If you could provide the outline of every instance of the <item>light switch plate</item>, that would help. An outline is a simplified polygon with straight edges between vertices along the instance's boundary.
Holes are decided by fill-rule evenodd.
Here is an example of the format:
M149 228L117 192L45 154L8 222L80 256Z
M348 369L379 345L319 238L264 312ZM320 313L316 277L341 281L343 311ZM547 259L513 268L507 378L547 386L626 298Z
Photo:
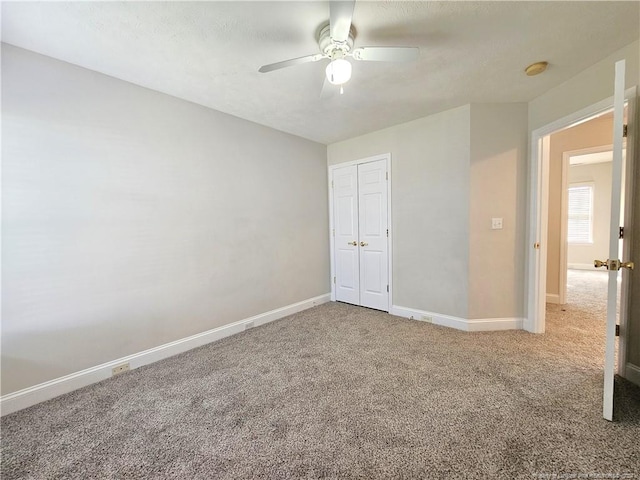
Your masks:
M503 218L492 218L492 229L502 229L503 227Z

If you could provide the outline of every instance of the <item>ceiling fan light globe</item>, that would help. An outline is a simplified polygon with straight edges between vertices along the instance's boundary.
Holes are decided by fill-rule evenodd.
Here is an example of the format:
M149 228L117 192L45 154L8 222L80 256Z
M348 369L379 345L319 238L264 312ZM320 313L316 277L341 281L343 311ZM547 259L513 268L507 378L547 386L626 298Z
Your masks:
M337 59L332 61L327 65L326 72L326 76L328 81L332 84L337 85L341 85L349 81L351 77L352 71L352 66L350 62L344 59Z

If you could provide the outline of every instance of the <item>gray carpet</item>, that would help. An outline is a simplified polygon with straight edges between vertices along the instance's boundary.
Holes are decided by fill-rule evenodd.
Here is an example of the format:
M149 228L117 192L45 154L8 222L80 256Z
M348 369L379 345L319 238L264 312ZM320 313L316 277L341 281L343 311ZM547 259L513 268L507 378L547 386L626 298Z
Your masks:
M595 312L598 289L588 282L578 290L589 289L588 305L549 306L547 335L534 335L522 332L467 333L342 304L326 304L83 389L1 419L2 479L31 478L364 478L502 478L640 478L640 388L618 378L616 385L616 423L601 419L602 373L604 334L603 316ZM570 284L584 281L570 277Z

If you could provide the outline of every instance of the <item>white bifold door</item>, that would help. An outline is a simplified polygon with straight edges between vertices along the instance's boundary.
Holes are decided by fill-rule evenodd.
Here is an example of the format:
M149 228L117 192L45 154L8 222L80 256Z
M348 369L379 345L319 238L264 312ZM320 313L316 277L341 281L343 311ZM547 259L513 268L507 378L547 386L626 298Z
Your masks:
M334 169L332 178L334 242L335 292L336 300L381 310L389 311L389 267L387 194L387 160L380 160Z

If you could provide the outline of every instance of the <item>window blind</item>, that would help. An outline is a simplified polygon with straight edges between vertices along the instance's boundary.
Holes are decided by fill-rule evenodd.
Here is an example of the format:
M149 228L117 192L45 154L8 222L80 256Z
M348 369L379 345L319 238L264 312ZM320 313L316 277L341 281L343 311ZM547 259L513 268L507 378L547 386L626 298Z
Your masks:
M568 193L568 243L592 243L593 205L593 185L569 186Z

